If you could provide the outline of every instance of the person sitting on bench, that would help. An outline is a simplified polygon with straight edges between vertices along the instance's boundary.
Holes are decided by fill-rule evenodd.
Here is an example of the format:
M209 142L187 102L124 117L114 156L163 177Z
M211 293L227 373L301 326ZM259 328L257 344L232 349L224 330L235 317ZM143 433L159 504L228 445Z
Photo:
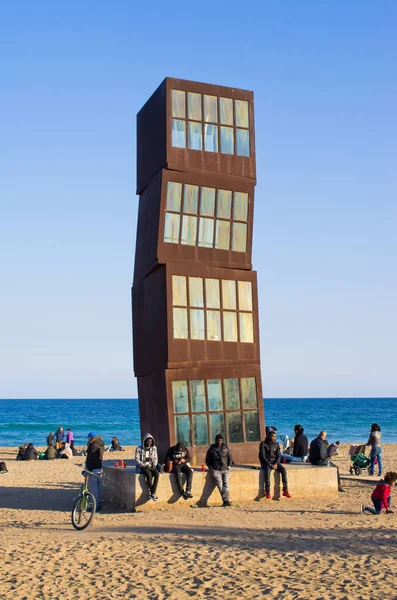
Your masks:
M281 473L283 490L282 495L288 498L292 498L288 491L288 483L286 470L284 466L280 464L281 453L279 445L276 440L276 435L275 431L269 431L265 440L261 442L259 449L259 458L265 477L265 493L266 499L271 499L270 490L270 475L273 470Z
M175 446L170 447L167 453L166 459L166 463L172 463L172 471L176 476L179 491L185 500L194 497L191 493L193 474L193 470L190 465L190 457L188 449L182 442L178 442ZM187 476L186 490L184 490L182 475L183 472Z

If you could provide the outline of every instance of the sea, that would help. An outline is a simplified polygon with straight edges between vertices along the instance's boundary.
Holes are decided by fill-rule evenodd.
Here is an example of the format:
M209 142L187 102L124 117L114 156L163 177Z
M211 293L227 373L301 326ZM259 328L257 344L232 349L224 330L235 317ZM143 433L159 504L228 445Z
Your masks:
M106 444L116 435L122 445L137 445L141 439L138 399L5 399L0 401L0 446L18 446L26 442L31 442L39 447L45 445L46 437L50 431L54 432L60 425L73 431L76 445L85 445L87 438L87 433L93 431L102 436ZM293 438L293 426L301 423L309 440L317 436L320 430L326 429L328 441L363 443L367 441L371 423L376 422L381 426L384 443L397 443L397 398L265 398L264 403L266 424L277 427L277 436L286 434Z

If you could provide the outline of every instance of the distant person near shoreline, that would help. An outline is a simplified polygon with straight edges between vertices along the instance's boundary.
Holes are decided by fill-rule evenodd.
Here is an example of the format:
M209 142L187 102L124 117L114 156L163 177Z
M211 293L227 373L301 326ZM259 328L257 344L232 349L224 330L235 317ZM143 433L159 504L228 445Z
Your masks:
M371 463L369 473L372 477L374 475L375 461L377 459L378 467L378 475L381 476L382 474L382 449L381 442L382 436L381 429L379 425L375 423L372 423L369 438L366 445L371 447L370 457Z
M55 442L56 450L57 450L61 449L62 445L62 443L64 440L64 430L62 426L61 425L57 431L56 430L55 437Z

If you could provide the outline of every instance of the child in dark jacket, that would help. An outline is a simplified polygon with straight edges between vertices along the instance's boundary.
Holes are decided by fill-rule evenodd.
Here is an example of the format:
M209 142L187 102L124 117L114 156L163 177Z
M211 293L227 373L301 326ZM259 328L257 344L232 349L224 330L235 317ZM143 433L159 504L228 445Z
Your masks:
M372 501L374 505L374 508L363 505L361 507L361 512L363 513L368 512L372 514L380 514L384 508L386 513L390 513L394 512L390 509L391 503L391 492L397 481L397 472L388 472L383 479L378 482L371 496Z

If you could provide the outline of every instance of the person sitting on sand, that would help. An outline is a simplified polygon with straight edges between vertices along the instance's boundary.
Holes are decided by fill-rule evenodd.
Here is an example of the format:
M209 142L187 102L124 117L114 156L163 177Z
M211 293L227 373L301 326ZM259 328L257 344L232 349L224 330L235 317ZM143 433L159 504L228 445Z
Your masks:
M111 445L110 447L110 451L124 451L119 442L118 438L115 435L112 439Z
M69 443L62 442L62 447L60 450L57 455L57 458L62 459L69 459L73 458L73 453Z
M383 479L378 482L371 496L372 501L374 505L374 508L363 505L361 505L361 512L363 513L368 512L374 514L380 514L383 509L384 509L386 513L392 513L391 506L391 497L392 487L396 486L397 478L397 472L387 472Z
M166 456L166 463L172 463L172 471L176 476L179 491L185 500L193 497L191 492L193 477L193 470L189 462L190 461L190 457L188 449L184 443L179 442L174 446L170 447ZM182 474L183 472L187 478L186 485L186 491L184 489Z
M39 456L39 453L35 448L33 444L34 443L29 443L25 451L25 460L37 460Z
M339 454L339 448L340 442L338 441L334 442L336 443L331 443L327 448L326 450L327 456L329 459Z
M26 442L23 446L19 446L19 449L18 454L16 458L16 460L25 460L25 453L28 446L28 445Z
M296 462L297 463L302 463L306 461L308 456L308 440L304 433L304 429L301 425L297 424L294 428L294 432L295 436L293 442L293 448L292 455L284 454L281 455L281 462L286 463Z
M53 445L49 445L46 450L45 453L45 458L48 460L54 460L56 455L56 453L55 449Z
M96 510L98 511L102 510L102 465L104 449L104 443L101 437L94 432L91 431L88 435L87 454L85 466L90 471L96 474L96 476L90 476L88 482L90 492L94 495L96 502Z
M46 439L47 446L54 446L55 442L55 440L54 436L52 432L50 432Z
M223 503L222 507L227 507L231 506L230 497L230 491L229 487L230 473L231 466L233 462L231 450L224 442L223 435L219 432L215 437L215 443L210 446L207 452L205 461L209 469L210 473L216 484L221 495Z
M270 431L265 440L260 443L259 450L259 459L265 475L265 495L267 499L271 499L270 490L270 475L272 471L276 471L281 474L283 490L282 495L288 498L292 498L288 491L288 483L286 469L280 463L281 454L279 445L276 440L276 434L274 431Z
M62 445L62 443L64 440L64 431L62 426L61 425L57 431L56 430L55 436L56 450L57 450L61 449Z
M149 491L149 499L156 501L158 500L156 493L160 473L157 468L158 460L157 448L153 436L148 432L143 439L142 445L138 446L135 453L136 467L137 472L143 475L147 484Z

